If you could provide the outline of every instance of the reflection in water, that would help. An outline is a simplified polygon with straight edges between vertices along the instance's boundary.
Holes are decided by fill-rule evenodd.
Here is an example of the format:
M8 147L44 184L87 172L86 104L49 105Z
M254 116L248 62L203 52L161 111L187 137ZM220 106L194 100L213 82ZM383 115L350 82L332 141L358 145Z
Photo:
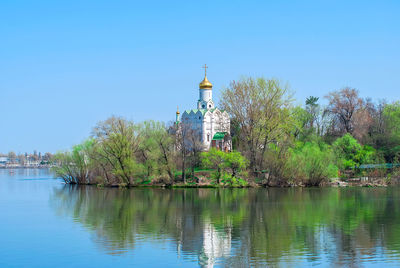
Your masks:
M199 262L204 266L212 266L215 262L217 258L225 257L229 257L231 248L231 239L232 241L231 232L231 227L226 226L224 231L217 231L216 227L209 220L204 221L203 234L203 250L199 258Z
M78 222L94 232L96 243L109 254L122 254L133 250L144 242L167 242L173 244L175 255L195 259L201 266L210 267L217 264L229 266L304 264L312 264L329 263L337 265L352 265L367 261L400 263L400 188L320 188L298 189L101 189L94 187L74 187L69 185L55 191L50 201L58 213L70 215Z

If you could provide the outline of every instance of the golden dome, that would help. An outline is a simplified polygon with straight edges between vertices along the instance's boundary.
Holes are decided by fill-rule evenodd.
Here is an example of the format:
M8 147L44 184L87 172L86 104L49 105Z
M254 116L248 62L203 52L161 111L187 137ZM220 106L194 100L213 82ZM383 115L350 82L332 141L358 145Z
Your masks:
M199 88L202 89L212 89L212 85L210 81L208 80L206 75L207 73L207 68L208 68L206 64L205 64L203 68L205 69L205 77L201 83L199 84Z
M206 76L205 77L201 83L200 81L199 88L202 89L212 89L212 83L208 80Z

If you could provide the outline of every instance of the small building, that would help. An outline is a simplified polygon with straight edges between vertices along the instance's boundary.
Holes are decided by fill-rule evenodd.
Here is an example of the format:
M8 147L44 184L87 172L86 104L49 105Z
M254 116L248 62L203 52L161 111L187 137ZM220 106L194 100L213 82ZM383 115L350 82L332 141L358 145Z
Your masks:
M8 163L8 157L2 156L0 156L0 164L2 165L6 165L4 164Z

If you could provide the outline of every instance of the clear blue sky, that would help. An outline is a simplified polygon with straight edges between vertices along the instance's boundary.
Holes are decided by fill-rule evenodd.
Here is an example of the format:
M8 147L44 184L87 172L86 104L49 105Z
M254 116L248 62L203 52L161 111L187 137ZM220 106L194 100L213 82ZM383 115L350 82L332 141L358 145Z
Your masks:
M273 77L289 83L300 104L309 95L323 97L328 92L346 86L356 87L364 97L385 98L390 101L400 99L400 1L187 1L40 1L1 0L0 8L0 152L22 152L35 150L55 152L80 142L88 136L95 123L114 114L138 121L153 119L164 121L173 120L177 104L182 110L194 107L198 96L198 84L203 78L202 64L207 63L209 80L214 84L214 95L218 102L219 91L231 81L243 75Z

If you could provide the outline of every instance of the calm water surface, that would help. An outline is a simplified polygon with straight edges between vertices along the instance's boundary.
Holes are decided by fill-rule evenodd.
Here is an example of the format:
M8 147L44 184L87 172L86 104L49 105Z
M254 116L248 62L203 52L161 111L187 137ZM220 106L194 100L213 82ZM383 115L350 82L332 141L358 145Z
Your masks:
M283 267L316 266L347 266L376 267L400 265L400 188L250 189L101 189L94 187L71 187L54 178L47 170L0 170L0 267L124 267L129 266L142 267L155 266L159 267L228 266L233 267L262 266Z

